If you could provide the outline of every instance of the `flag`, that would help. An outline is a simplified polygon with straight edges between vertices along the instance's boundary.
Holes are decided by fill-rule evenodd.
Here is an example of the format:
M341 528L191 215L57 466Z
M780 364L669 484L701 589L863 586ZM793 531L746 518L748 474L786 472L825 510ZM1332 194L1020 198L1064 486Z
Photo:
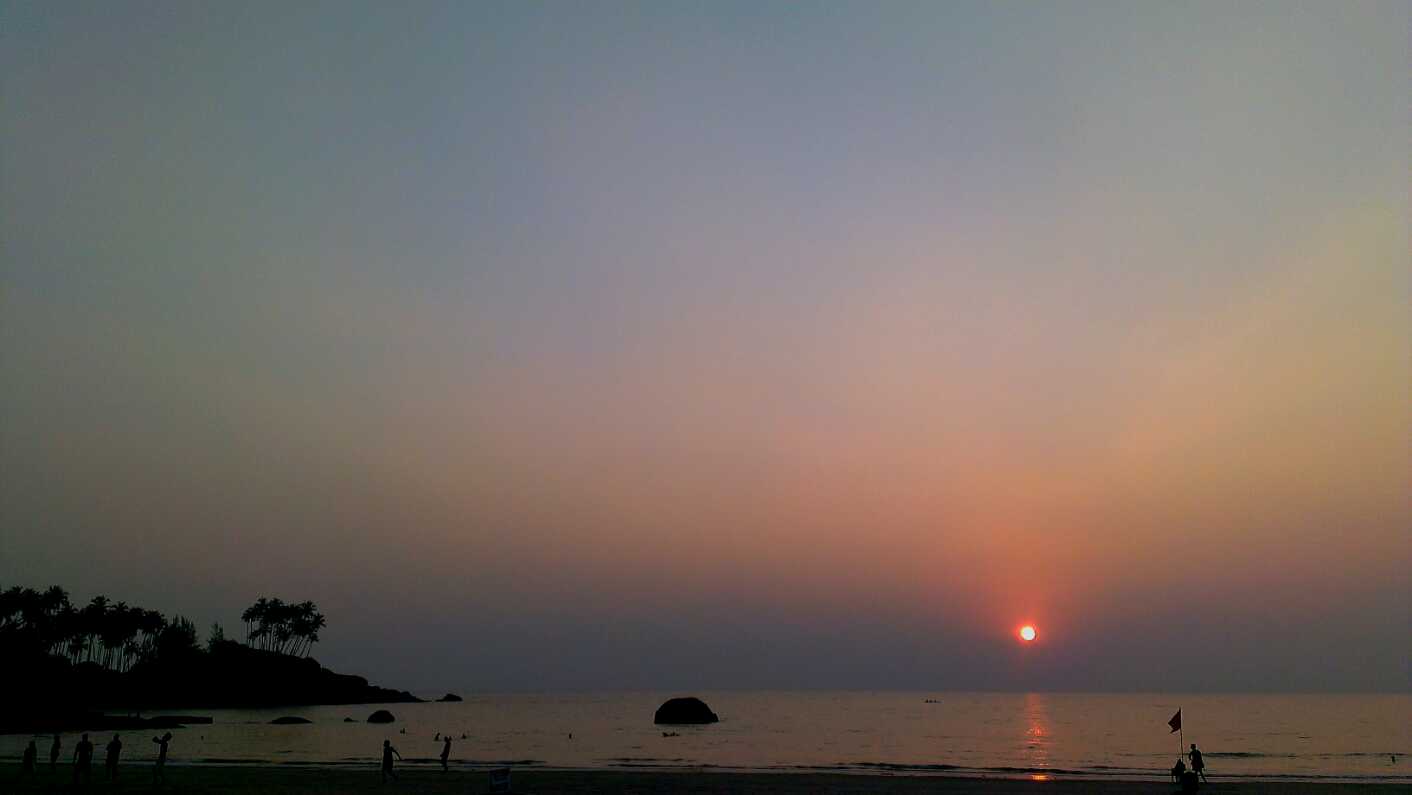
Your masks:
M1173 733L1178 732L1181 728L1181 710L1179 709L1169 721L1168 723L1171 728L1169 733Z

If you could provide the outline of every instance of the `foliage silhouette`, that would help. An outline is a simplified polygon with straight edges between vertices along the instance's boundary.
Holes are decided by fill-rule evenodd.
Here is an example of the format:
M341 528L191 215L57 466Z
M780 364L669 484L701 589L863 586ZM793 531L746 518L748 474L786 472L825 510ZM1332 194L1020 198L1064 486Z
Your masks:
M246 626L246 644L264 650L297 656L307 657L312 647L319 639L318 631L326 626L325 619L313 602L286 603L282 599L261 597L241 614Z
M290 603L264 597L245 611L247 644L227 640L220 626L215 624L204 646L193 622L177 614L169 620L160 613L97 596L79 608L58 585L43 591L18 586L0 589L0 655L26 685L0 715L0 733L82 727L87 729L156 727L138 717L95 716L93 711L107 709L137 710L190 707L234 707L306 704L401 703L419 701L407 692L371 686L363 677L337 674L322 667L308 655L327 622L312 601Z

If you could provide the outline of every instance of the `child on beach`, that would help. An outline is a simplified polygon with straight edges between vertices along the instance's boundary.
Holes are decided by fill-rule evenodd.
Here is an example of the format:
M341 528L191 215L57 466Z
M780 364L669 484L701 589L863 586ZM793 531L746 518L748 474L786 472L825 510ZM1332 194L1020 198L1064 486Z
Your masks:
M107 744L106 749L107 753L105 761L105 765L108 775L110 781L116 781L120 754L122 746L120 739L120 735L115 734L112 740Z
M88 737L88 734L84 733L75 748L74 757L74 783L86 785L90 779L92 759L94 748Z
M398 776L393 772L393 760L394 754L399 761L402 759L399 752L395 748L390 745L390 740L385 739L383 746L381 766L381 779L384 784L390 775L396 781Z
M1190 745L1190 751L1189 756L1191 760L1191 769L1200 776L1203 781L1207 780L1204 771L1204 762L1202 754L1195 743Z
M164 768L167 757L169 743L172 738L171 732L166 732L163 736L151 738L153 742L159 745L159 752L153 772L154 779L154 783L164 783Z

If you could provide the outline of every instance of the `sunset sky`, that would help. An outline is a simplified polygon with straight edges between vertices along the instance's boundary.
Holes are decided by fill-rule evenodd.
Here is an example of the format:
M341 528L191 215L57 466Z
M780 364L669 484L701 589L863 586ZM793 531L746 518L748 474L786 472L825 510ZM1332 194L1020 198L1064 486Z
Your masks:
M12 3L0 8L0 584L62 585L237 629L239 610L261 595L316 601L330 620L316 658L395 687L484 689L782 687L1226 690L1409 690L1412 641L1408 274L1409 8L1405 2L1079 3L333 3ZM1040 630L1032 645L1015 639L1023 622Z

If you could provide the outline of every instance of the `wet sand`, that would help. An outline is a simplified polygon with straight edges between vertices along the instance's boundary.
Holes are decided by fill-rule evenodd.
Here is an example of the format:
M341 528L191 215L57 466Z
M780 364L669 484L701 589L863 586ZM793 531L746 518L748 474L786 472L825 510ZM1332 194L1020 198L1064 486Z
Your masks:
M984 795L1020 795L1047 793L1117 795L1121 793L1173 793L1175 786L1154 782L1069 780L1038 781L1019 779L827 774L627 771L555 771L515 770L512 781L515 792L536 795L604 793L717 795L723 793L765 793L772 795L895 793L980 793ZM488 791L488 774L480 770L405 769L398 781L381 784L376 767L309 768L270 766L169 766L166 786L153 788L150 763L136 762L123 766L118 783L110 785L96 766L94 779L84 791L94 793L276 793L482 793ZM1235 783L1216 781L1202 787L1201 792L1244 794L1306 792L1330 795L1337 793L1406 793L1406 784L1356 784L1244 781ZM62 764L52 775L43 764L37 774L22 779L17 762L0 763L0 791L22 793L73 792L71 767Z

